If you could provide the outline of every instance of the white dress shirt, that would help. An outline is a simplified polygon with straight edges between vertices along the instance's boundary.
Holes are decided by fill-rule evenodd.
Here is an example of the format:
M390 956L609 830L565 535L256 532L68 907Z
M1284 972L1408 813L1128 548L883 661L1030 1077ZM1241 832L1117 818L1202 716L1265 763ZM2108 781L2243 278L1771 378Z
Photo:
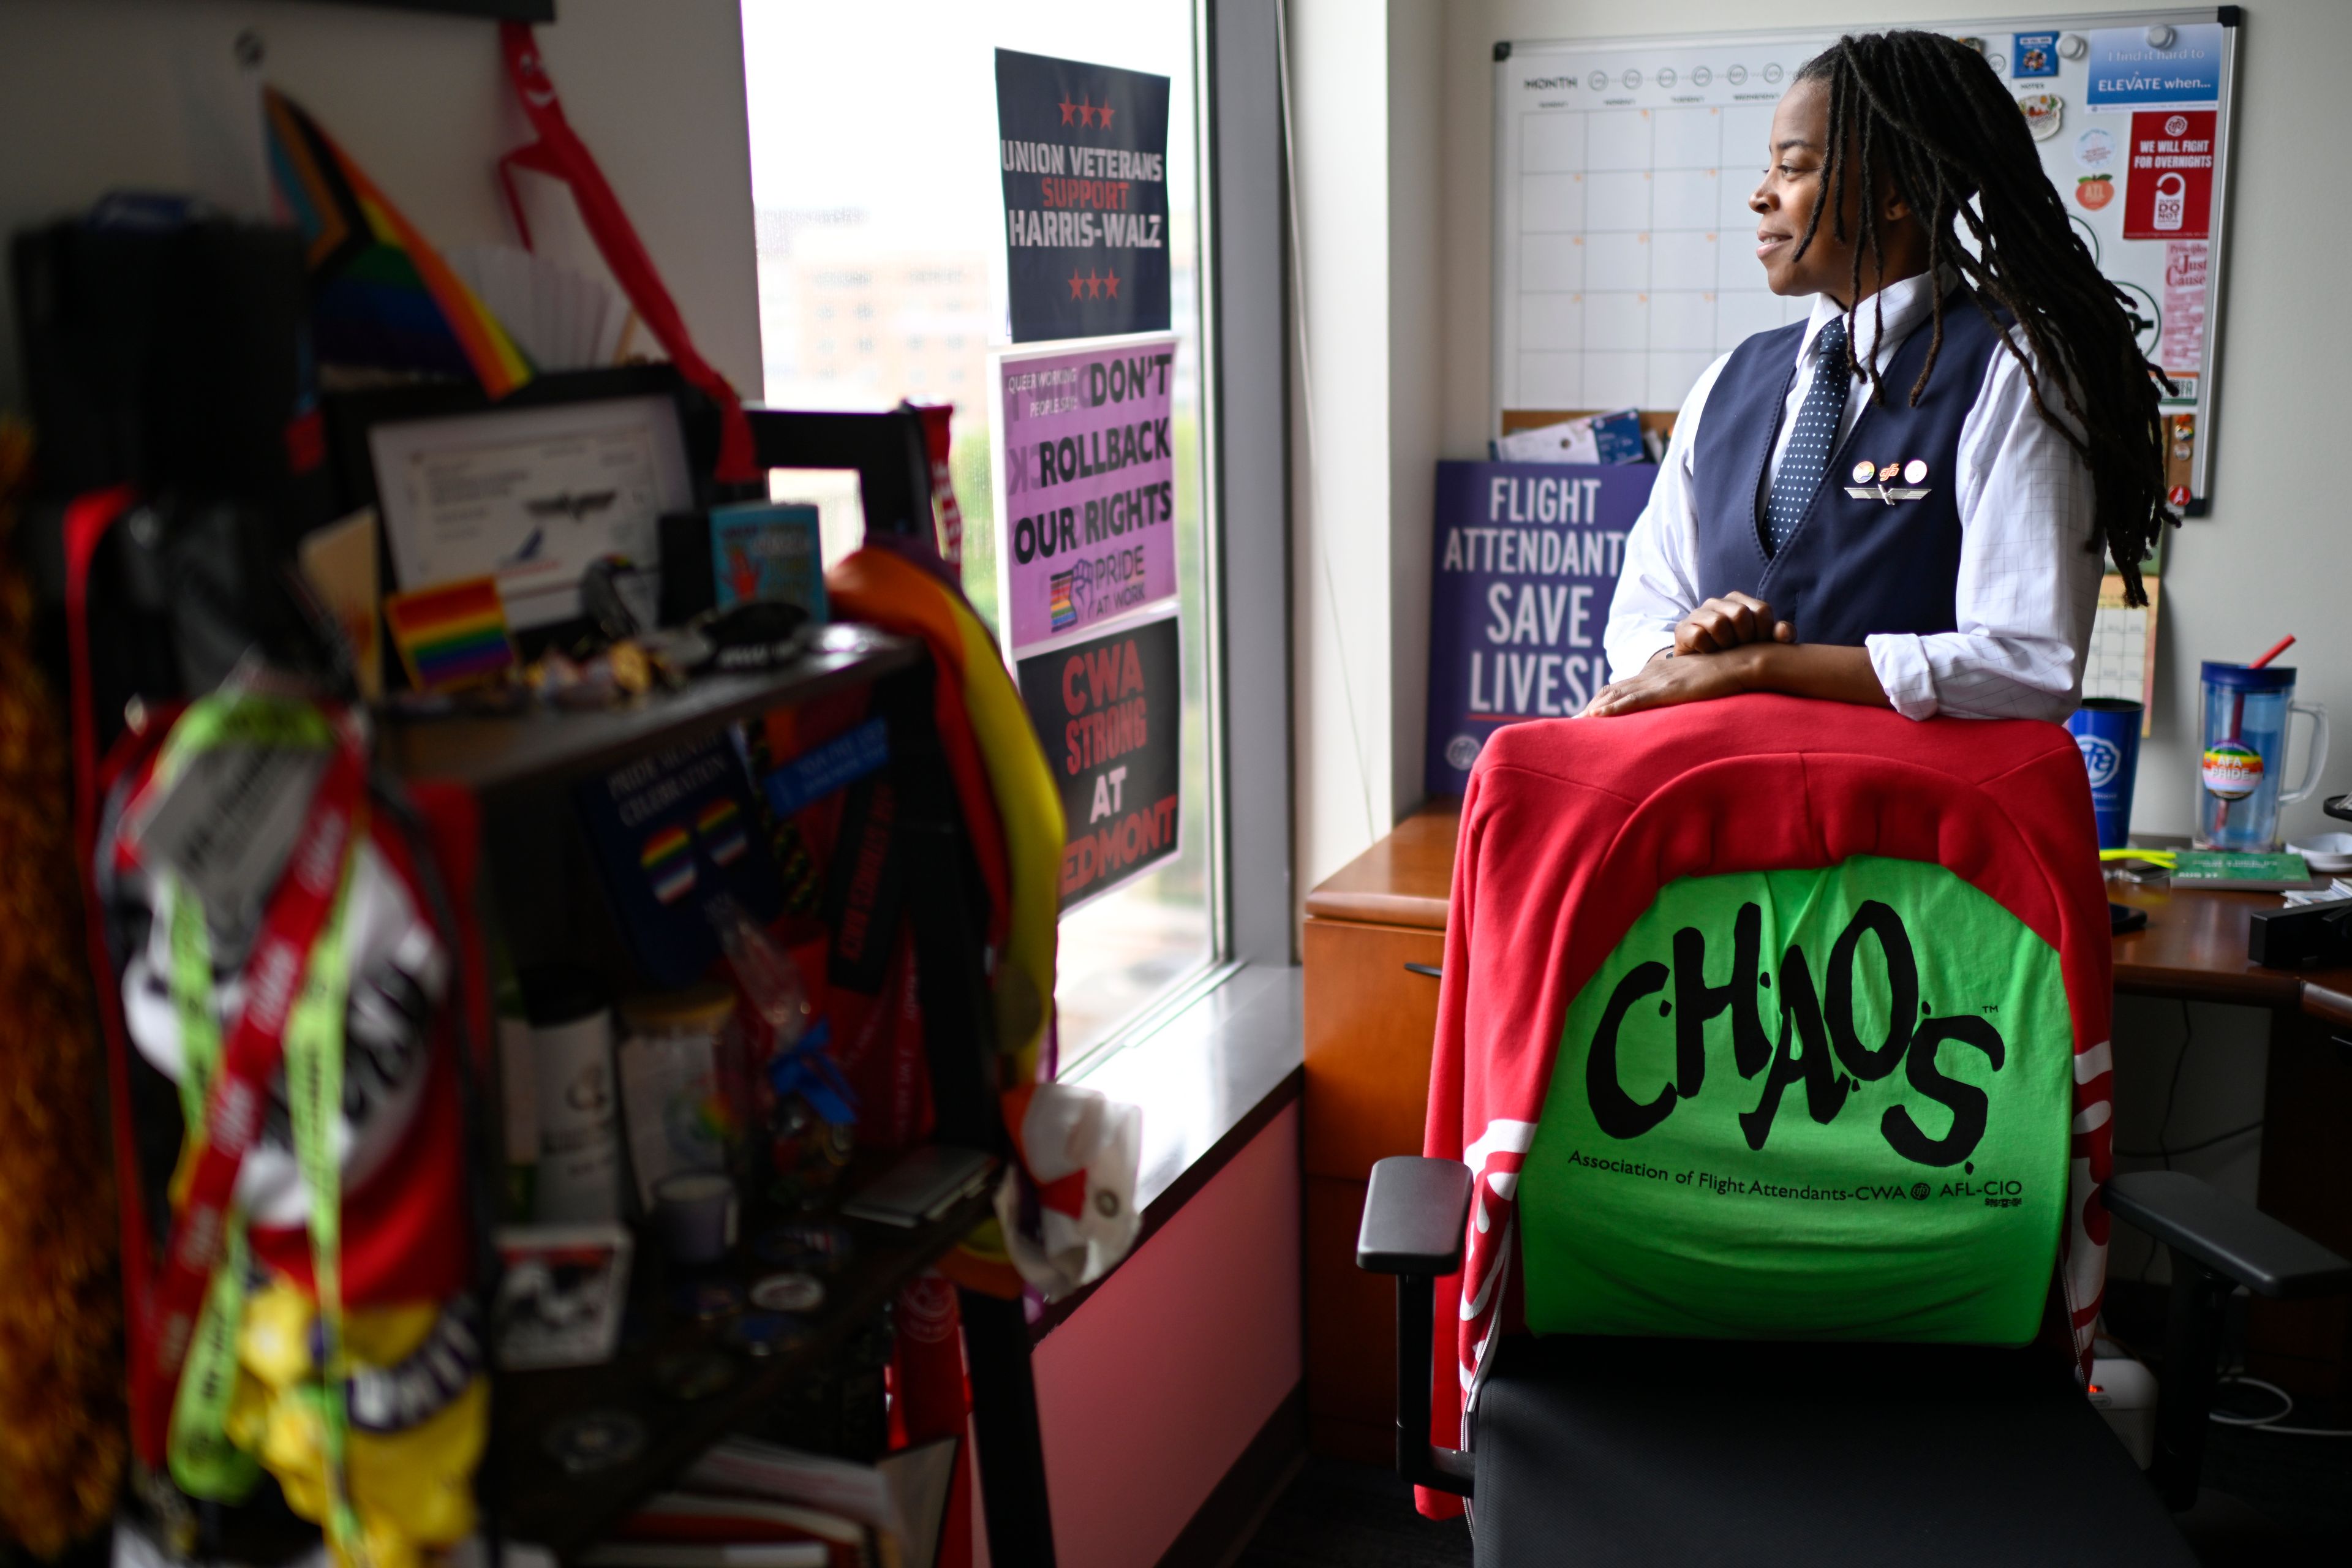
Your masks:
M2094 489L2086 462L2036 409L2024 372L2012 355L1996 351L1960 430L1955 482L1962 538L1955 599L1957 630L1939 634L1871 634L1864 642L1874 673L1895 709L1906 717L2036 718L2062 721L2077 705L2105 557L2086 548L2094 516ZM1647 507L1630 532L1603 640L1614 679L1626 679L1673 641L1675 625L1701 603L1693 453L1708 396L1729 355L1703 373L1683 406ZM1856 357L1870 356L1881 372L1914 326L1925 331L1932 300L1925 275L1891 285L1861 305L1853 322ZM1821 295L1807 323L1770 457L1766 489L1777 474L1811 377L1821 330L1841 309ZM1842 445L1868 400L1868 384L1857 376L1850 389L1838 437ZM1910 391L1889 379L1882 394L1890 405ZM1755 521L1744 510L1734 525L1752 531ZM2053 385L2046 399L2065 417ZM1934 374L1954 374L1947 361Z

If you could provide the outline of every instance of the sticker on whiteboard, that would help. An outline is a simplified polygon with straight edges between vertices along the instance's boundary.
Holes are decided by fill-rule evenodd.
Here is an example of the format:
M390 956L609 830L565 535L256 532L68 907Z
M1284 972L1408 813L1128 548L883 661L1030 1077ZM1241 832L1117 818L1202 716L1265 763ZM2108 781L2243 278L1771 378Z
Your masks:
M2105 208L2112 200L2115 189L2111 174L2079 176L2074 196L2079 205L2087 210L2096 211Z
M2116 148L2114 134L2105 129L2095 126L2083 132L2075 141L2074 156L2079 166L2086 170L2100 171L2112 169L2115 163Z
M2013 36L2013 76L2020 79L2049 78L2059 74L2057 47L2058 35L2053 32L2021 33Z
M2136 112L2132 118L2123 231L2126 239L2204 239L2209 236L2213 176L2216 115L2214 110Z
M2063 100L2056 94L2042 92L2022 96L2017 101L2035 142L2047 142L2057 134L2063 124Z
M2167 245L2161 300L2162 327L2158 342L2158 363L2169 374L2201 372L2210 275L2210 242L2202 239L2169 241Z
M2087 109L2213 105L2219 102L2225 29L2218 23L2200 23L2171 27L2172 40L2161 48L2150 45L2147 26L2096 29L2089 34Z

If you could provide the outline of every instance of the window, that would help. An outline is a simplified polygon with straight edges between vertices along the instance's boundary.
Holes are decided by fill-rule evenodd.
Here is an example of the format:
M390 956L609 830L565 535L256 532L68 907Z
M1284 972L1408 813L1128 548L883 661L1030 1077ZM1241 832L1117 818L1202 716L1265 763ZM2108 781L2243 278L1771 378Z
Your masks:
M1205 509L1198 110L1193 0L906 0L891 9L885 61L869 9L742 0L767 402L783 407L884 406L926 391L955 399L952 479L966 526L965 585L974 606L993 624L997 611L986 352L1006 341L1003 225L997 150L993 48L1001 47L1167 75L1171 82L1168 160L1172 321L1178 337L1175 503L1184 662L1183 760L1180 858L1063 917L1058 997L1061 1059L1066 1068L1207 973L1222 957L1223 801L1212 800L1216 719L1209 661L1211 564ZM823 506L829 558L855 545L854 488L834 476L778 476L778 490ZM860 322L858 373L836 378L830 339L817 333L837 307ZM920 104L920 114L875 112L878 75L897 104Z

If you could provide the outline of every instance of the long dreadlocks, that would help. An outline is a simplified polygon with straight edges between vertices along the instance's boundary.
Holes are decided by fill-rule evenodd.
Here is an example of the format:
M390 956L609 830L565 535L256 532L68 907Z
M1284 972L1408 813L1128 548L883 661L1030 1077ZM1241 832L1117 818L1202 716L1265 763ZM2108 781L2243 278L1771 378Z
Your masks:
M1954 267L2026 374L2042 414L2085 459L2094 479L2095 522L2085 549L2108 552L2134 606L2145 602L2138 564L2163 526L2179 521L2165 506L2165 445L2156 375L2137 346L2136 331L2145 326L2125 294L2098 272L2039 162L2024 117L1979 53L1939 34L1906 30L1846 37L1801 68L1793 80L1822 82L1830 97L1822 195L1799 241L1798 257L1813 242L1825 207L1841 243L1850 190L1860 197L1851 300L1861 292L1864 251L1882 263L1877 193L1884 179L1910 207L1928 235L1928 275ZM1937 299L1927 357L1909 396L1916 406L1943 342L1943 301ZM2079 437L2045 403L2035 361L2055 376L2064 409L2082 427ZM2032 352L2030 359L2010 335L2000 311L2014 319ZM1857 361L1853 367L1880 399L1878 371ZM1855 307L1848 305L1849 346Z

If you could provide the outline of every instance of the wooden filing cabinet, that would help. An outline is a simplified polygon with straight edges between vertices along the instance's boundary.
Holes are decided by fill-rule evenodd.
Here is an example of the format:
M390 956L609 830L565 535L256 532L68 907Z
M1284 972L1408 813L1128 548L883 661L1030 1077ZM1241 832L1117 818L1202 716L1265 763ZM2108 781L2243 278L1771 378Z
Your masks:
M1308 894L1304 934L1307 1384L1311 1445L1317 1452L1384 1467L1393 1461L1394 1291L1391 1280L1355 1269L1354 1247L1370 1168L1380 1157L1420 1152L1439 986L1436 979L1406 967L1441 964L1458 816L1458 803L1442 802L1418 813Z

